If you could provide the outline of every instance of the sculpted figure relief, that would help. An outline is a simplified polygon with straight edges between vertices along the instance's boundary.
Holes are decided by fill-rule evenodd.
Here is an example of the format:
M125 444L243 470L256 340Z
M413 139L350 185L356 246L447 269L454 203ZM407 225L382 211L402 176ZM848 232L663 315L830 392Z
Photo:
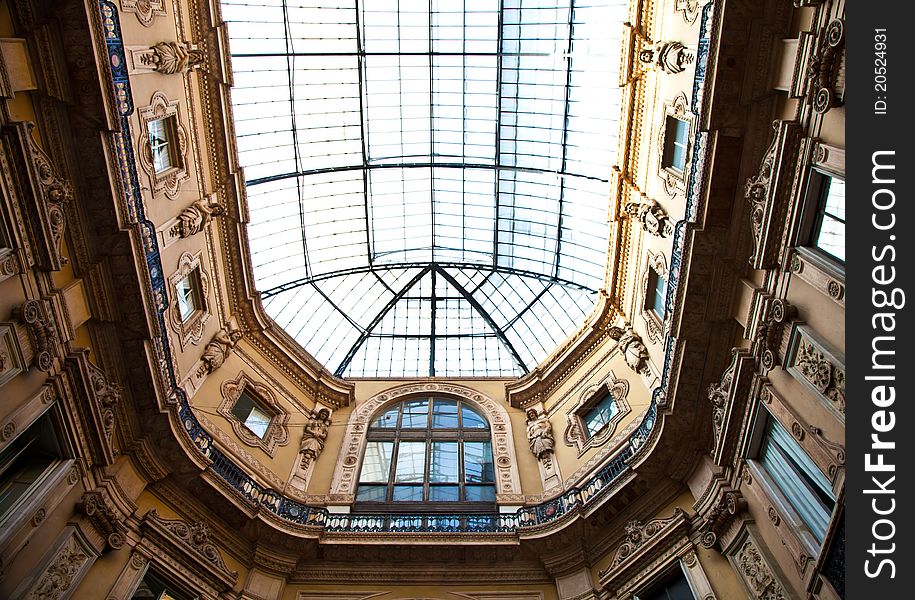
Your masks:
M242 332L237 329L230 330L222 327L215 335L212 341L208 343L201 359L203 363L202 369L206 373L211 373L220 367L231 353L235 346L242 336Z
M299 452L302 456L302 467L305 468L312 462L317 459L323 450L328 433L328 429L331 423L330 414L329 409L323 408L316 413L312 413L305 425Z
M649 354L647 349L639 335L634 332L631 327L627 326L625 330L618 327L611 328L609 332L610 337L619 341L619 350L628 366L634 371L639 374L646 375L650 374L649 363Z
M527 410L527 434L531 451L539 460L553 452L554 444L554 440L551 423L545 413L539 413L534 409Z
M204 60L204 55L202 51L196 48L180 42L160 42L151 48L152 52L144 54L141 60L148 66L164 74L177 74L199 66Z
M217 203L211 203L208 198L200 198L179 214L178 233L181 237L189 237L203 230L208 223L215 217L222 215L224 211L223 207Z

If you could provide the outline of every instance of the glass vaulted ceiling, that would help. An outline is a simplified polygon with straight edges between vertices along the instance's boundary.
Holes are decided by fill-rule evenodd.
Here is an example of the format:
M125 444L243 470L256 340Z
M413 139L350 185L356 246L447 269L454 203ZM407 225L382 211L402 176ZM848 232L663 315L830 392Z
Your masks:
M435 376L509 376L527 373L578 328L593 310L604 276L607 251L608 174L616 154L620 93L616 85L622 23L629 14L627 0L222 0L223 16L228 23L235 81L232 96L240 162L245 171L250 219L248 233L256 283L269 315L324 365L339 375L362 377Z

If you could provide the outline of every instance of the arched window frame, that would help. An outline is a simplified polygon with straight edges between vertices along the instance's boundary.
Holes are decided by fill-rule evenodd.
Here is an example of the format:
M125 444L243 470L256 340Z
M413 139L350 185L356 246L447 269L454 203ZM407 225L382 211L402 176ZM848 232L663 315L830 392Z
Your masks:
M451 384L423 383L402 385L379 393L356 407L348 420L341 453L336 465L331 487L330 501L340 504L353 504L371 421L387 408L401 401L415 397L438 396L460 400L472 407L489 422L495 474L496 505L524 503L516 459L510 419L507 410L495 400L468 387Z

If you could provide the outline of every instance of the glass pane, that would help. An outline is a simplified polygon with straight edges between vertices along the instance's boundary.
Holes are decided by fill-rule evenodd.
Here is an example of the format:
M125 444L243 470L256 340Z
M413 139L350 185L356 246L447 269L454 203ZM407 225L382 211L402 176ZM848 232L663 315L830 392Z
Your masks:
M397 419L401 405L399 402L376 417L371 424L370 428L395 428L397 424Z
M464 449L465 477L465 482L470 483L483 483L494 482L494 467L490 442L464 442Z
M845 223L837 220L825 214L814 244L824 251L844 262L845 258Z
M253 399L247 394L243 392L239 397L232 409L232 413L237 419L243 423L247 421L249 415L254 405Z
M430 482L458 482L458 442L432 442L432 449L430 471Z
M176 286L176 295L181 318L182 322L187 321L197 308L198 301L196 291L196 270L187 276L179 280Z
M398 453L396 469L395 481L400 482L423 482L425 473L426 442L400 442L398 449Z
M488 429L488 423L485 418L478 413L473 409L464 404L463 403L461 412L462 426L464 428L473 428Z
M403 402L403 414L401 428L407 429L412 428L423 428L427 427L428 421L428 414L429 410L427 398L420 400L411 400Z
M384 502L386 499L387 485L368 485L360 483L360 484L357 490L356 501L379 502Z
M430 501L451 502L456 502L460 501L460 487L456 485L436 485L430 487Z
M414 501L418 502L423 500L423 487L420 485L395 485L393 489L393 501Z
M390 470L394 444L393 442L383 442L371 441L366 444L366 449L360 476L360 482L388 482L390 475Z
M471 502L494 502L496 496L495 487L493 486L479 485L469 485L465 487L465 500Z
M617 411L617 407L612 394L608 394L597 404L586 412L582 419L590 437L597 433L612 420Z
M263 438L270 423L272 417L263 409L257 405L254 404L248 417L245 422L246 426L259 437Z
M440 399L433 400L433 407L432 428L458 428L458 417L457 402L452 400Z

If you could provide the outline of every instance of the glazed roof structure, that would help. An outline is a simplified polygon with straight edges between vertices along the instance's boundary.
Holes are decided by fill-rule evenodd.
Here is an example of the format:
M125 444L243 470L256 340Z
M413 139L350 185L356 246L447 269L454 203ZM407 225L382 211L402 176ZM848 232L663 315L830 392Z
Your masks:
M582 325L594 309L607 270L609 173L616 156L621 97L618 81L622 24L628 16L628 0L222 0L223 19L228 22L234 79L232 99L240 164L244 168L249 214L247 229L255 282L268 314L331 372L348 377L484 376L507 377L528 373Z

